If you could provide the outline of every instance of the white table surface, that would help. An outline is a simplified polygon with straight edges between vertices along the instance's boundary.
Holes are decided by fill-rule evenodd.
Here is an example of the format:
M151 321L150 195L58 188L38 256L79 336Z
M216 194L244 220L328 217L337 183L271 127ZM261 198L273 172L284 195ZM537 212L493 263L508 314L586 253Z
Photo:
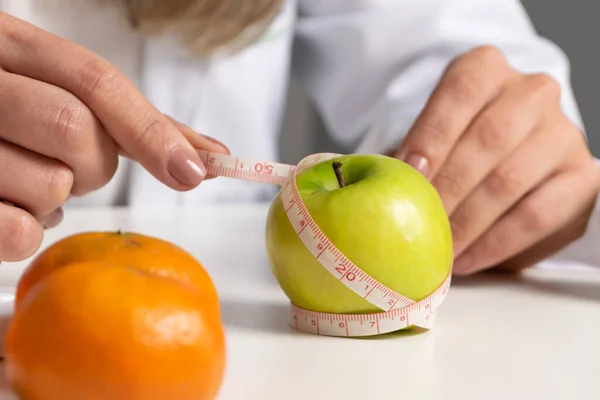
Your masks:
M219 290L228 337L228 359L226 375L219 400L316 400L341 399L348 400L397 399L424 400L566 399L573 400L600 399L600 269L573 269L536 268L519 277L492 275L454 282L448 297L442 306L433 330L418 334L393 334L370 339L352 339L315 336L295 331L287 326L288 303L271 274L265 253L264 232L266 205L209 207L199 210L159 211L91 210L69 210L60 228L48 232L41 249L65 235L84 230L132 230L174 241L193 253L210 272ZM13 287L27 261L18 263L0 265L0 285ZM13 399L4 382L0 380L0 400Z

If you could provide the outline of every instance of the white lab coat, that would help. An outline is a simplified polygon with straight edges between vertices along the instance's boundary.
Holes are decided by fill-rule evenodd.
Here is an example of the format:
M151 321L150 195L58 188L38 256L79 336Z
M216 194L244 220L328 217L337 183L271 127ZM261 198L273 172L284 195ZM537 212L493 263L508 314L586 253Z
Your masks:
M568 60L557 46L537 35L520 2L516 0L290 0L261 41L233 57L213 59L194 57L169 38L142 38L130 29L124 15L117 6L96 6L85 0L0 0L0 9L80 44L100 54L121 69L160 110L189 125L226 143L233 154L277 161L277 142L290 72L296 75L319 110L332 137L351 151L365 153L385 151L398 144L418 114L445 67L452 58L480 44L492 44L501 48L514 67L525 72L546 72L558 80L562 87L562 107L567 116L584 129L570 85ZM137 164L122 160L118 172L109 185L88 196L70 201L69 206L111 205L123 202L136 207L198 205L205 202L252 201L269 199L273 194L273 187L229 179L218 179L203 183L198 189L184 193L176 192L160 183ZM599 217L595 216L589 232L596 231ZM589 235L582 240L596 240Z

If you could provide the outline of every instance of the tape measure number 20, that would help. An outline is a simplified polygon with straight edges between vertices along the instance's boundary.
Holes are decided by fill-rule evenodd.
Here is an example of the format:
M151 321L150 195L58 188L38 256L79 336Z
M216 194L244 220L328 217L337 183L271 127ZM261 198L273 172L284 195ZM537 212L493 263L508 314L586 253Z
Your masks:
M357 294L382 310L381 312L362 314L341 314L317 312L303 309L291 303L289 322L292 327L298 330L319 335L355 337L375 335L387 333L413 326L429 329L432 325L435 312L446 297L451 283L451 271L439 287L428 296L419 301L414 301L396 292L374 279L344 256L323 233L311 217L301 198L296 185L296 177L298 173L320 162L337 158L339 154L325 153L308 156L296 166L255 160L222 154L199 151L202 160L207 168L207 175L226 177L281 186L280 197L288 218L296 233L307 248L324 268Z

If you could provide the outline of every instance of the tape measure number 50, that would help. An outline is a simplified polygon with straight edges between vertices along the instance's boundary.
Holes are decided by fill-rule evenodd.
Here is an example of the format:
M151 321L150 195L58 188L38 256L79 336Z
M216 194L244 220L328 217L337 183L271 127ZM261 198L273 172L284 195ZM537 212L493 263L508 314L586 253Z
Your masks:
M296 177L298 173L320 162L337 158L339 154L325 153L312 155L305 158L296 166L255 160L211 152L198 151L206 167L208 176L220 176L256 182L281 185L280 197L287 216L296 233L307 248L324 268L357 294L379 308L381 312L362 314L341 314L317 312L303 309L291 303L289 323L294 329L319 335L338 336L367 336L387 333L413 326L429 329L432 325L435 313L446 297L451 283L451 271L439 287L430 295L419 301L414 301L385 286L369 275L345 257L321 231L305 206L296 186Z

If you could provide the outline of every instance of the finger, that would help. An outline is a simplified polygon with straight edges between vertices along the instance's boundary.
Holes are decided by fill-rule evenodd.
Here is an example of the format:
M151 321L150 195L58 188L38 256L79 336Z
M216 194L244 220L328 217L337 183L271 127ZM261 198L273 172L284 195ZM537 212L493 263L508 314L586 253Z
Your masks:
M210 136L198 133L190 127L184 124L179 122L171 117L167 116L172 123L177 127L188 140L195 149L224 154L230 154L230 150L225 144Z
M519 253L496 266L496 270L507 272L516 272L532 266L552 256L565 247L585 234L589 222L589 218L595 204L595 199L591 199L586 206L583 207L584 211L578 219L571 224L565 229L560 230L531 247Z
M64 212L61 206L46 216L37 219L42 225L44 229L50 229L55 227L59 225L62 221L64 217Z
M196 149L225 154L230 154L229 148L221 142L214 138L207 135L201 134L198 133L185 124L181 123L169 116L169 118L180 130L192 145ZM207 174L204 180L209 180L215 178L215 176Z
M214 138L205 134L201 134L184 124L167 115L169 119L182 133L195 149L224 154L230 154L230 150L226 145ZM129 154L120 150L120 154L128 158L133 158ZM213 179L215 176L206 175L205 180Z
M455 255L459 257L465 249L481 235L507 211L536 186L551 175L566 158L568 142L573 139L564 134L563 126L544 126L534 132L516 151L500 162L450 215Z
M59 161L29 151L4 141L0 141L0 179L2 183L0 187L0 198L23 208L35 216L44 216L49 214L64 203L69 195L73 181L73 173L69 168Z
M71 92L87 105L99 119L107 131L122 148L159 180L172 188L180 190L188 190L198 185L204 176L206 170L197 153L179 130L143 96L131 82L116 68L106 61L84 48L42 30L24 21L15 18L7 14L0 14L0 46L3 50L0 54L0 66L8 71L52 84Z
M577 220L582 209L581 204L587 204L596 197L598 188L598 176L597 168L587 168L587 171L572 170L558 174L544 183L521 201L461 255L456 260L454 271L459 275L472 274L499 264L541 241L567 225L570 221Z
M499 95L479 113L463 135L459 139L446 160L432 180L432 184L437 190L445 206L447 213L451 214L458 205L490 172L503 159L517 148L534 130L539 121L551 111L558 110L560 89L553 79L541 74L522 77ZM535 154L537 150L528 146L527 150Z
M26 211L20 208L0 202L0 261L9 262L16 262L21 261L31 256L37 251L41 244L43 237L43 228L33 216Z
M231 154L229 148L225 144L210 136L198 133L188 126L177 121L169 117L169 118L177 127L195 149L224 154ZM124 156L131 159L133 157L123 150L119 150L120 155ZM207 177L204 179L208 179L208 175Z
M439 84L432 94L425 107L399 148L395 156L411 165L429 178L435 175L444 162L455 143L481 109L499 93L514 75L501 52L491 47L480 47L461 56L447 68Z
M108 183L116 171L118 163L116 146L113 140L107 135L102 126L87 107L74 96L64 90L48 84L15 74L0 72L0 85L2 89L0 100L0 138L36 153L61 161L73 171L74 178L72 192L75 196L82 196L103 186Z
M583 212L564 229L560 229L543 240L499 264L496 268L503 271L512 272L518 271L536 264L550 257L571 243L584 235L590 223L590 217L596 204L597 196L590 196L588 203L583 202L582 208ZM576 168L589 170L589 185L593 193L597 193L600 189L600 170L597 165L591 166L592 162L586 167L586 157L581 157L578 159L574 159L570 166ZM587 154L587 160L591 159L591 155ZM581 140L585 141L582 135Z

